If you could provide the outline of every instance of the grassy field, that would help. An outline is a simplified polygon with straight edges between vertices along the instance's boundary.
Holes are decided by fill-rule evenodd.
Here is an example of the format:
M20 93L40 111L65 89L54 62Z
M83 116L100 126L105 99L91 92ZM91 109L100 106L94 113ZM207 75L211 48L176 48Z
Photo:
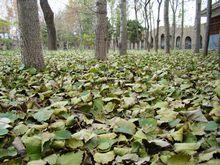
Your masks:
M34 68L26 69L21 64L19 54L15 52L0 52L0 161L4 164L26 164L32 165L57 164L61 165L100 164L167 164L171 165L184 164L220 164L220 79L219 56L215 53L211 53L206 57L188 52L176 51L169 56L161 52L157 54L140 51L130 51L128 55L121 57L111 51L108 60L103 62L95 60L92 51L59 51L57 52L45 52L46 68L43 72L37 72ZM20 141L24 145L25 153L15 150ZM12 144L16 137L16 143Z

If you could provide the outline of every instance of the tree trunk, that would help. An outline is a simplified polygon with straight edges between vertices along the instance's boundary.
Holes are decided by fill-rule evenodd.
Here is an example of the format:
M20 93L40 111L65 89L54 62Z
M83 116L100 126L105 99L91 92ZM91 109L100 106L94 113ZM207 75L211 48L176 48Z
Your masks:
M165 0L164 5L164 15L165 31L165 53L170 54L170 40L169 25L169 0Z
M218 50L219 56L220 54L220 30L219 32L219 39ZM219 59L220 59L220 58L219 57Z
M207 3L207 18L206 27L205 38L204 49L203 54L206 55L208 54L209 38L210 32L210 24L212 12L212 0L208 0Z
M200 36L201 26L200 28L201 24L201 0L196 0L196 11L195 26L195 35L196 33L195 42L195 47L194 51L195 53L199 53L200 45L201 44L200 41Z
M184 19L185 15L184 11L185 13L184 9L185 7L184 0L182 0L182 10L181 23L181 34L180 45L180 49L183 49L183 42L184 28Z
M48 1L46 0L40 0L40 5L43 12L45 21L47 26L48 40L48 49L51 50L57 50L57 43L56 30L54 22L54 14L52 10L49 5Z
M126 7L126 0L121 0L120 9L121 13L120 18L121 16L120 29L120 42L119 47L120 55L123 55L127 54L127 21L126 14L127 16L126 10L127 12Z
M174 11L173 16L173 23L172 27L173 25L172 39L172 49L175 49L175 45L176 31L176 14Z
M44 68L44 62L43 55L41 38L40 33L40 25L39 21L38 12L37 0L17 0L18 17L21 40L21 48L22 60L23 64L27 67L33 67L40 70Z
M138 16L137 15L138 11L137 6L137 0L134 0L134 4L135 16L135 20L138 21Z
M96 45L95 51L96 51L95 55L97 59L104 60L106 59L107 55L107 22L108 24L107 15L107 1L105 0L99 0L96 2L97 12L97 18L96 35L96 41L95 45Z
M155 51L158 52L159 42L158 44L159 40L159 32L160 18L160 12L162 1L163 0L159 0L161 1L158 1L158 8L157 23L156 35L155 40Z

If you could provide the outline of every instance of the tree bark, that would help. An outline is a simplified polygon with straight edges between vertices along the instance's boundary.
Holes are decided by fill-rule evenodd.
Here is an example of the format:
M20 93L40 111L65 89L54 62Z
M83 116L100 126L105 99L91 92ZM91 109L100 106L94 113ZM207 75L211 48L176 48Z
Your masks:
M121 0L120 7L120 11L121 13L120 18L121 16L120 29L120 42L119 47L120 55L124 55L127 54L127 18L126 14L127 16L126 10L127 12L126 7L126 0Z
M210 26L212 11L212 0L208 0L207 3L207 20L206 25L205 40L203 54L206 55L208 54L209 38L210 34Z
M183 49L183 43L184 29L184 22L185 12L184 14L185 10L184 12L185 5L184 0L182 0L182 9L181 22L181 32L180 45L180 49Z
M43 12L45 21L47 26L48 40L48 49L51 50L57 50L57 41L56 30L54 22L54 14L48 2L48 0L40 0L40 5Z
M162 1L163 0L157 0L158 4L158 8L157 23L156 35L155 40L155 51L158 52L159 42L158 44L159 40L159 32L160 18L160 12Z
M97 0L96 4L97 10L97 18L96 35L96 41L95 46L96 44L95 54L96 58L100 60L105 60L107 56L107 26L108 22L107 17L107 1L105 0Z
M165 31L165 53L170 54L170 39L169 24L169 0L165 0L164 5L164 15Z
M176 13L173 13L173 23L172 27L173 25L172 39L172 49L175 49L175 45L176 31Z
M201 23L201 0L196 0L196 11L195 26L195 35L196 33L195 42L195 46L194 53L199 53L200 45L201 44L200 41Z
M220 54L220 30L219 32L219 39L218 50L219 56ZM219 59L220 59L220 58L219 57Z
M22 60L23 64L27 67L33 67L40 70L44 68L44 62L43 55L41 38L40 33L40 25L39 21L38 12L37 0L17 0L18 17L21 40L21 50Z

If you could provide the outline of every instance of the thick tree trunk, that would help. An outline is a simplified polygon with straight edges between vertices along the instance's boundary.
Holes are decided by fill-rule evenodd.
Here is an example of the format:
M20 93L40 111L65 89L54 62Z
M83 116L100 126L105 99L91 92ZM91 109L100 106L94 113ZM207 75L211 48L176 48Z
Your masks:
M47 26L48 40L48 49L51 50L57 50L57 43L56 30L54 22L54 14L47 0L40 0L40 5L43 12L45 21Z
M40 33L40 25L39 21L38 12L37 0L17 0L18 17L21 40L21 47L22 61L26 67L33 67L37 69L43 69L45 65L44 64L44 63L41 38Z
M206 25L205 40L203 54L206 55L208 54L209 38L210 32L210 24L212 12L212 0L208 0L207 3L207 20Z
M155 40L155 51L158 52L159 42L158 44L159 40L159 32L160 18L160 12L162 1L163 0L159 0L161 1L158 1L158 8L157 23L156 35Z
M195 26L195 35L196 33L195 42L195 47L194 51L195 53L199 53L200 46L201 42L200 44L200 39L201 23L201 0L196 0L196 11Z
M182 0L182 8L181 21L181 34L180 45L180 49L183 49L183 42L184 28L184 19L185 15L184 11L185 13L184 9L185 7L184 0Z
M96 45L95 51L96 51L95 55L97 59L104 60L106 59L107 55L107 22L108 24L107 17L107 1L105 0L97 0L96 4L97 10L97 18L96 35L96 41L95 45Z
M121 16L120 14L121 19L120 32L120 42L119 47L120 55L124 55L127 54L127 19L126 14L127 16L126 10L127 12L126 7L126 0L121 0L120 8Z
M164 15L165 31L165 53L170 54L170 39L169 24L169 0L165 0L164 5Z

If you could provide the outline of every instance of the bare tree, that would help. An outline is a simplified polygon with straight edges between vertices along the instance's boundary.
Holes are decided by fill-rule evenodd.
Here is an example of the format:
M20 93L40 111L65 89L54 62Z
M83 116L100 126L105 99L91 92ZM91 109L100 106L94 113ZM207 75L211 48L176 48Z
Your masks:
M40 33L40 26L38 13L38 9L37 0L17 0L17 6L18 14L19 26L21 38L21 48L22 60L23 64L27 67L34 67L37 69L43 69L45 65L44 64L44 63L41 38Z
M205 40L204 44L205 42L203 53L205 55L209 54L208 53L209 39L210 33L210 26L212 11L212 0L208 0L207 3L207 16L206 29L205 36Z
M181 8L182 6L181 13L181 31L180 46L181 50L183 48L182 44L183 46L183 42L184 30L184 25L185 11L185 1L183 0L182 1Z
M165 0L164 3L164 15L165 31L165 53L170 54L170 39L169 24L169 0Z
M201 42L200 44L200 39L201 23L201 0L196 0L196 10L195 25L195 35L196 33L195 42L195 47L194 51L195 53L199 53L200 46Z
M172 29L173 27L172 32L172 45L171 46L173 50L175 48L175 44L176 32L176 15L179 3L179 0L170 0L170 3L172 11L173 16Z
M157 24L156 34L155 41L155 50L157 53L158 49L159 45L158 47L159 43L158 44L159 40L159 33L160 19L160 13L162 2L164 0L157 0L158 6Z
M105 0L97 0L96 4L97 8L97 18L96 35L96 41L95 46L96 44L95 51L96 58L101 60L105 60L107 56L107 26L108 22L107 17L107 1Z
M124 55L127 54L127 15L126 10L127 12L126 8L127 4L126 6L126 0L121 0L120 7L120 21L121 19L120 24L120 42L119 47L120 55Z
M43 12L45 21L47 26L48 40L48 49L51 50L57 50L57 41L56 30L54 22L54 14L48 2L48 0L40 0L40 5Z
M144 9L143 18L144 16L145 28L145 36L144 38L145 42L144 49L150 51L149 36L149 17L148 6L151 0L142 0L143 5Z

